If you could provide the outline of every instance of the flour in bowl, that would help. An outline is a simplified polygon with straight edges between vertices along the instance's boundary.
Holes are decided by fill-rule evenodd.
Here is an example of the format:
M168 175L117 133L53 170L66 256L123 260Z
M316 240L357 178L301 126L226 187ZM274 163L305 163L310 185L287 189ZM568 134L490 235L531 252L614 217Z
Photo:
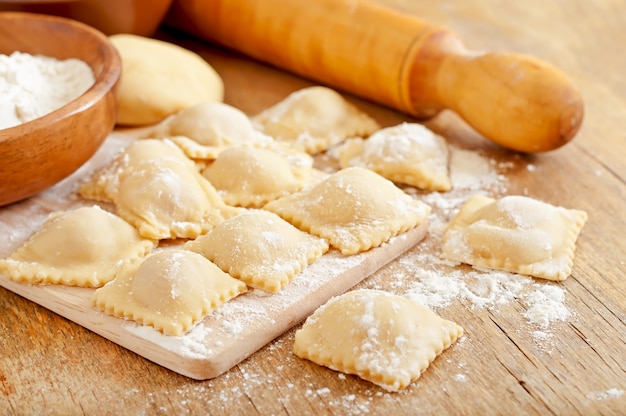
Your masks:
M95 82L95 77L90 67L84 62L78 59L61 60L51 57L30 54L16 51L9 55L0 54L0 129L13 127L45 115L59 108L77 98L89 89Z

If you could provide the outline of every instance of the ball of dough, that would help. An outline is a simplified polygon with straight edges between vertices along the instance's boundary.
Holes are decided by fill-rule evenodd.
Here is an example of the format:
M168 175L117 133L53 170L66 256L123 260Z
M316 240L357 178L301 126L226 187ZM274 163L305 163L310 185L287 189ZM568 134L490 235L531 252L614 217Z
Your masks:
M122 74L118 94L118 108L117 123L121 125L136 126L151 124L161 121L166 117L193 105L207 101L223 101L224 90L223 81L215 70L201 57L195 53L172 43L130 34L118 34L108 37L121 55L122 65Z

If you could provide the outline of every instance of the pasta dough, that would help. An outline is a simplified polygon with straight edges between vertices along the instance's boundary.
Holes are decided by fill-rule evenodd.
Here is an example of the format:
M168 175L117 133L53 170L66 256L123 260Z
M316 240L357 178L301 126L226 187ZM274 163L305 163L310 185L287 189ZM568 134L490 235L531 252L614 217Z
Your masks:
M334 370L356 375L389 391L397 391L406 387L420 376L442 351L451 346L463 333L463 329L455 323L441 318L427 308L404 297L377 290L362 289L349 292L333 298L316 310L296 333L293 350L295 355Z
M246 285L225 273L201 255L189 251L172 249L159 251L149 256L143 261L127 265L114 280L94 292L92 302L97 308L110 315L133 320L144 325L149 325L167 335L181 336L212 311L224 303L247 290Z
M583 211L557 207L525 196L507 196L497 200L480 195L474 195L468 199L456 216L452 219L443 236L442 249L442 257L476 266L493 268L556 281L563 281L571 274L576 240L587 219L587 214Z
M369 116L348 102L338 93L330 88L319 86L315 86L296 91L280 102L253 117L252 121L261 131L277 140L285 141L300 149L312 154L326 150L350 137L364 137L368 136L380 128L377 122Z
M11 280L29 283L58 284L87 287L99 287L113 279L115 275L123 264L145 256L155 245L154 241L142 238L132 226L116 216L96 206L91 206L52 214L39 230L21 247L8 258L0 261L0 273L6 274Z
M222 101L224 92L223 82L218 73L201 57L193 52L171 43L130 34L116 34L108 37L120 54L122 62L122 75L117 97L118 106L117 123L132 126L146 125L159 122L168 116L189 107L205 101Z
M270 202L262 208L276 213L302 230L329 240L330 244L346 255L352 255L380 245L394 236L409 230L425 222L430 212L430 207L406 194L391 182L372 171L358 167L351 167L337 172L313 186L302 191Z
M341 147L339 155L341 167L359 166L367 168L394 182L408 185L427 190L440 191L447 191L451 189L451 181L448 170L449 151L444 138L435 134L424 126L414 123L403 123L396 126L381 129L366 139L358 138L350 139Z
M241 280L251 287L274 293L278 292L306 267L325 253L329 248L327 241L299 230L273 213L259 210L250 210L220 224L207 234L187 243L184 248L200 253L231 275Z
M214 162L202 171L202 175L207 178L218 191L224 202L230 205L254 208L260 208L268 202L278 198L301 190L310 181L312 168L308 166L297 165L292 166L287 158L276 152L266 149L247 147L233 147L222 152Z

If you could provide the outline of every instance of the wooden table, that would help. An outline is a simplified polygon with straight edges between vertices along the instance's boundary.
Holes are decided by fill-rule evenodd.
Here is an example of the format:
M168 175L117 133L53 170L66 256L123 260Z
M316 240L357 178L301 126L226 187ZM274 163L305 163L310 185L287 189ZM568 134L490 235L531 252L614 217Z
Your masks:
M562 68L580 86L586 101L586 119L578 136L570 144L554 152L532 156L517 155L497 147L477 135L452 114L444 113L427 124L445 135L451 144L479 151L504 171L506 186L501 193L526 195L558 205L585 210L590 216L578 241L572 276L557 286L565 291L564 305L570 313L566 320L538 330L523 317L527 306L521 297L500 305L480 308L470 302L453 300L435 312L464 326L466 336L433 363L418 381L400 393L389 393L352 376L344 376L291 355L294 331L289 331L222 376L208 381L195 381L165 369L5 289L0 289L0 414L207 414L286 415L327 414L342 415L415 414L514 415L626 415L626 283L625 277L626 232L626 56L621 49L626 36L626 6L619 0L582 1L532 0L517 3L488 0L431 2L424 0L378 0L390 7L453 28L471 49L514 51L530 54ZM226 101L252 115L311 82L165 29L156 36L197 51L213 65L226 82ZM433 266L419 263L424 254L438 249L427 240L358 285L395 291L421 269ZM347 97L386 126L412 120L406 116L357 99Z

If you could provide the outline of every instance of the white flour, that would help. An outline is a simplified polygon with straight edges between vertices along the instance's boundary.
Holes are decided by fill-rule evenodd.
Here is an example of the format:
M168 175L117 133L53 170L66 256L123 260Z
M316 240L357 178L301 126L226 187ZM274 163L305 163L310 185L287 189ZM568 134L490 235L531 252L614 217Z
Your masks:
M84 62L77 59L59 60L55 58L18 52L14 52L10 55L0 55L0 129L13 127L47 114L63 106L81 95L94 84L95 78L91 68Z

